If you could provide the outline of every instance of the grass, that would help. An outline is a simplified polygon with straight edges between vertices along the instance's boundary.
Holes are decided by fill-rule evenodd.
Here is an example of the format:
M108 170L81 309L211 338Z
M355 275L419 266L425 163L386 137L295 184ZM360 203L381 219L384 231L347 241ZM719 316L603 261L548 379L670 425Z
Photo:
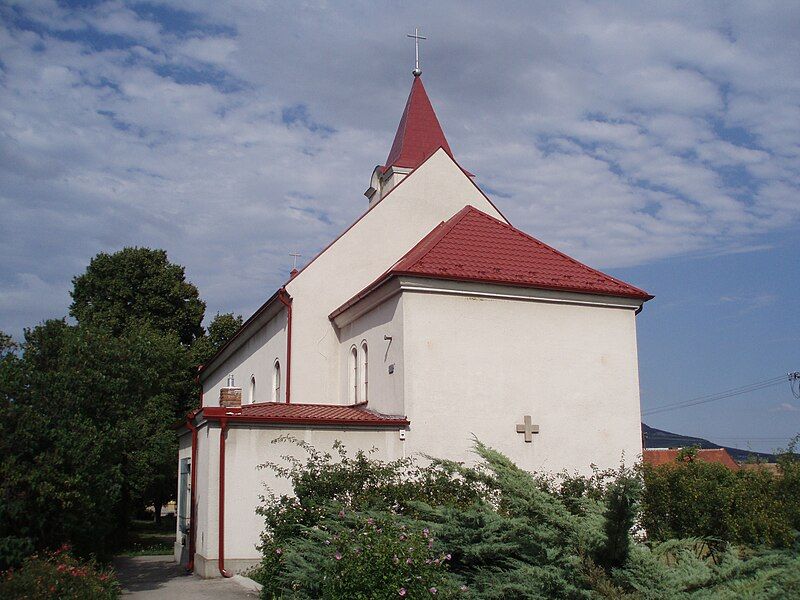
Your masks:
M166 555L172 555L176 527L174 517L164 517L161 524L157 525L154 521L144 520L134 520L132 524L125 543L118 553L119 556Z

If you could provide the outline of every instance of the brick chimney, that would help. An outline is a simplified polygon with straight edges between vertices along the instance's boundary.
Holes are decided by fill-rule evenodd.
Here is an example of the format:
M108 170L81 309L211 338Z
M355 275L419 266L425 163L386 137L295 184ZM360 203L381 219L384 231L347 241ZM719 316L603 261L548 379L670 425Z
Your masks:
M242 389L239 387L224 387L220 389L219 406L226 408L240 408L242 403Z

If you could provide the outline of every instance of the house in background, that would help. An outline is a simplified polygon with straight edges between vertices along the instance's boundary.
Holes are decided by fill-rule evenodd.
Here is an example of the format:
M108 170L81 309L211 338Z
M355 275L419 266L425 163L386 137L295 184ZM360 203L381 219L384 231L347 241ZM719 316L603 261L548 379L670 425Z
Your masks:
M740 466L731 456L725 448L719 448L715 449L698 449L694 459L701 462L721 464L734 471L739 470ZM676 462L680 453L684 449L680 448L669 448L665 449L643 449L643 463L654 466L659 466Z
M373 170L364 214L273 294L201 370L202 406L188 416L180 437L178 523L174 555L201 576L227 576L259 562L258 541L264 525L255 512L266 483L277 494L290 492L289 484L257 466L299 449L271 443L287 433L326 451L338 439L350 450L375 448L383 460L423 454L470 462L473 435L530 471L589 471L591 463L603 468L635 462L642 453L636 327L636 316L651 296L640 289L586 266L514 227L455 159L417 72L387 161Z

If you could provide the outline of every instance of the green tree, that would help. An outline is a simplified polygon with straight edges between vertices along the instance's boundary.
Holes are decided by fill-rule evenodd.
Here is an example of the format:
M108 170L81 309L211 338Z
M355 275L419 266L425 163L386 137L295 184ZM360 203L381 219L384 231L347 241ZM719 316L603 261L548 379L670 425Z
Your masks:
M240 329L243 323L243 319L241 315L235 315L232 313L217 313L208 327L207 332L196 340L192 347L192 353L193 359L197 365L202 365L215 355L218 350Z
M189 345L203 333L201 325L206 305L200 300L197 288L186 280L184 268L169 261L165 250L133 247L128 247L113 254L100 253L92 259L85 273L73 279L72 302L69 312L80 324L105 327L118 336L132 325L147 323L160 332L176 334L182 344Z
M172 333L165 334L145 325L116 336L104 328L68 325L62 320L52 320L26 332L21 359L13 355L0 361L0 381L3 390L0 420L0 537L27 540L37 548L55 547L69 540L79 553L107 555L121 539L137 506L173 492L176 439L169 426L186 401L186 373L190 368L189 353Z

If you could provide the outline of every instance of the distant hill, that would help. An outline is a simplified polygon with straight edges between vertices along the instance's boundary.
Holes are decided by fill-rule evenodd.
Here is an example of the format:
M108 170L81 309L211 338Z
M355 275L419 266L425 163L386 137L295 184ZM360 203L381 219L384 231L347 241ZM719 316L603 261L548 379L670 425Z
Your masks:
M642 428L644 447L648 449L655 448L670 448L696 446L706 449L713 449L724 448L736 462L743 462L748 460L748 458L755 458L761 461L775 462L776 458L774 454L763 453L722 446L719 445L702 438L686 436L653 428L643 423Z

